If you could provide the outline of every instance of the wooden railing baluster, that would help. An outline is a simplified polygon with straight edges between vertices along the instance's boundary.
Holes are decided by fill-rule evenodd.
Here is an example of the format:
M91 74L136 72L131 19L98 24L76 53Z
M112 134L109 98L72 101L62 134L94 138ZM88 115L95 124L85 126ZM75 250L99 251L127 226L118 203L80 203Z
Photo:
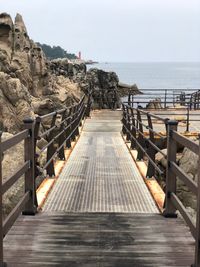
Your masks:
M61 120L60 131L63 131L63 134L61 134L58 140L58 146L60 147L63 143L65 140L65 134L64 130L65 126L64 121L66 117L66 114L67 110L64 110L64 112L62 114ZM63 145L59 151L58 156L60 160L65 160L64 145Z
M30 198L28 202L26 204L24 208L23 214L26 215L35 215L37 208L35 205L35 195L36 197L35 190L36 192L35 183L35 146L34 127L34 123L35 123L33 119L25 119L24 122L24 128L28 130L29 130L29 137L25 139L25 142L24 146L25 150L24 161L26 162L30 161L30 166L28 170L25 174L25 193L30 192Z
M149 130L149 138L152 143L155 144L155 140L154 133L152 130L153 130L153 126L151 117L149 113L147 113L148 126ZM148 165L146 177L150 178L154 176L155 174L155 166L150 162L152 161L148 161ZM157 151L155 149L150 142L148 145L148 148L147 153L152 160L154 163L155 161L155 156Z
M0 267L4 267L5 266L3 260L3 236L4 238L3 233L3 216L2 212L3 210L2 203L3 205L2 200L3 195L2 192L2 168L3 152L1 150L1 142L2 132L0 132Z
M50 160L53 155L55 151L54 143L53 141L47 149L47 163ZM55 176L54 162L53 158L50 163L47 167L47 173L50 177ZM51 124L50 128L54 127L56 122L57 117L57 113L55 113L52 118ZM53 139L55 134L54 131L51 131L48 136L47 138L48 142L51 142Z
M69 138L70 133L71 131L71 127L70 125L72 121L72 107L70 107L68 111L66 123L66 126L67 128L65 132L66 142L66 146L67 148L71 148L71 138Z
M75 129L76 123L76 112L77 108L78 107L74 106L72 108L72 121L71 130L72 134L71 139L73 141L75 141L76 137Z
M144 155L144 153L142 149L139 147L142 146L140 147L145 147L145 141L143 135L144 134L143 129L141 114L139 109L137 109L137 120L138 124L137 122L138 128L138 138L137 140L140 145L138 148L137 160L139 160L143 159Z
M127 132L126 127L127 129L127 118L126 109L124 104L122 104L122 109L123 113L122 118L122 132L125 136Z
M169 120L168 123L168 127L167 146L167 160L166 179L166 196L165 209L163 213L164 216L167 217L177 217L176 213L176 209L173 204L171 200L171 195L172 193L176 193L176 177L175 173L171 171L171 165L170 167L171 162L176 162L177 145L176 141L172 138L172 135L173 131L177 131L177 127L178 123L177 121Z
M136 127L135 129L136 125L135 120L134 110L135 109L131 108L131 121L132 119L131 124L131 149L135 149L136 147L136 140L137 136Z
M197 205L196 222L196 229L195 246L195 260L194 267L199 267L200 265L200 134L199 137L199 142L198 159L198 168L197 185L197 189L198 187L197 194Z
M129 111L130 110L129 107L126 107L127 120L126 121L127 125L127 129L126 140L129 141L130 141L130 137L131 125L131 119Z

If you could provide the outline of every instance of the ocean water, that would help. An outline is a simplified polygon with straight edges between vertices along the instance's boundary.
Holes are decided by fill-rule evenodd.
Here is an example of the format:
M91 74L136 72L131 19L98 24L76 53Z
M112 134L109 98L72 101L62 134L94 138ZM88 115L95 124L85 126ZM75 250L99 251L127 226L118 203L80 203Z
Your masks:
M93 68L93 67L105 70L106 71L112 71L116 72L118 76L120 81L125 83L132 84L136 84L141 89L200 89L200 62L188 63L168 63L165 62L161 63L101 63L88 66L88 68Z

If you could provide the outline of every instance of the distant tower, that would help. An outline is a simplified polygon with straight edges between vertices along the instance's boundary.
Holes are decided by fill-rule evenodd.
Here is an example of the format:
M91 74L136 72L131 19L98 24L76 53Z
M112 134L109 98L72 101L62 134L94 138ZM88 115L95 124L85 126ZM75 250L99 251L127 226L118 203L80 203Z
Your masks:
M81 52L79 51L78 55L78 59L81 60Z

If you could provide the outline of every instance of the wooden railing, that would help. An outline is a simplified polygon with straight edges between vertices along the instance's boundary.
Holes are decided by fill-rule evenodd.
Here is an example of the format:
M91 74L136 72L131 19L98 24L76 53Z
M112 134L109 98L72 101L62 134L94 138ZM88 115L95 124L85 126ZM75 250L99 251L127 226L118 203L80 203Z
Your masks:
M168 128L167 153L167 160L166 183L166 204L164 212L164 216L169 217L176 217L176 210L178 210L189 227L192 234L195 240L195 264L192 266L199 267L200 265L200 160L198 166L198 170L197 183L190 178L178 165L176 161L177 144L181 144L182 146L186 147L198 156L198 161L200 158L200 143L197 144L193 141L188 139L181 135L177 133L177 121L169 121ZM196 224L196 226L193 221L182 202L177 195L176 187L177 183L177 176L181 180L196 197L197 199Z
M137 148L138 152L137 156L137 160L145 159L144 157L148 159L148 165L147 172L146 176L149 178L155 175L155 172L158 172L159 174L163 174L163 172L155 162L155 156L158 151L165 157L167 157L167 155L163 153L162 149L166 147L166 136L154 130L154 124L153 126L155 120L161 122L164 126L165 130L167 130L167 124L170 119L165 119L157 115L145 111L140 109L134 108L126 104L122 104L123 114L122 122L123 126L122 131L127 137L127 141L131 141L131 149ZM148 132L148 136L144 133L146 129Z
M33 215L37 212L36 181L39 176L45 171L48 176L54 176L55 174L54 166L55 158L57 157L61 160L65 159L64 149L70 147L72 142L79 134L79 128L82 124L82 120L87 116L89 116L91 104L90 96L86 102L85 95L79 103L67 108L42 116L37 117L35 120L29 119L24 120L24 126L25 130L5 141L1 142L1 133L0 136L0 266L4 266L3 259L3 239L21 213L25 215ZM3 153L18 144L24 140L24 163L12 176L3 183L2 170ZM25 190L23 196L10 213L4 220L3 215L3 196L24 174L25 186ZM46 144L42 148L39 154L36 153L37 142L42 138L46 140ZM43 166L39 166L38 159L42 153L46 153L46 162ZM45 127L46 124L50 125L49 127Z
M176 158L177 150L177 144L186 147L198 156L198 159L200 159L200 145L178 133L177 130L178 122L173 120L166 119L140 109L136 109L126 104L123 104L123 112L122 125L123 123L122 133L126 135L127 140L131 142L131 149L138 149L137 159L140 160L146 157L148 159L147 178L154 176L156 172L165 176L166 183L165 192L165 204L163 216L172 218L177 217L176 211L179 211L189 228L195 240L195 252L194 267L200 267L200 160L198 166L198 174L197 183L194 181L178 166ZM188 187L190 191L194 193L197 199L196 224L193 221L184 205L178 196L176 191L177 183L177 177ZM160 138L163 142L163 136L154 130L152 121L155 119L163 123L166 129L167 140L166 137L164 143L168 149L166 154L161 150L160 145L156 144L156 136ZM162 171L156 162L155 155L159 151L167 160L166 172ZM144 128L149 131L149 135L147 137L144 133ZM147 125L144 121L144 116L146 116ZM143 115L143 121L142 118L142 113Z

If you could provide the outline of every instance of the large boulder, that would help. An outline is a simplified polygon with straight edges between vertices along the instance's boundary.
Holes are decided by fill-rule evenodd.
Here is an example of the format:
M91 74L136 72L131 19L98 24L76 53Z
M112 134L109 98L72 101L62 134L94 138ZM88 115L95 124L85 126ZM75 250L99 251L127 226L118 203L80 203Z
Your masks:
M198 155L197 155L187 148L184 148L181 159L179 161L179 165L182 170L187 174L191 175L192 179L196 182L197 182L196 177L197 177L198 165ZM197 140L196 142L198 142Z
M94 103L97 107L102 108L112 108L119 107L120 105L120 99L117 93L119 80L117 75L113 72L106 72L102 70L95 68L91 68L87 73L86 78L89 85L91 92L92 90L92 95Z
M7 74L3 72L0 72L0 122L2 126L2 130L3 130L15 133L17 131L22 128L23 120L23 119L27 117L31 117L34 118L34 113L31 104L31 97L27 88L21 83L19 79L13 78L12 78Z
M197 182L198 164L199 164L198 159L198 155L197 155L187 148L185 147L179 160L179 166L186 174L189 178L196 182ZM180 198L183 202L186 207L189 207L193 209L194 210L196 210L196 197L193 192L191 192L184 182L182 182L178 177L177 180L177 191ZM200 141L194 141L198 143Z

